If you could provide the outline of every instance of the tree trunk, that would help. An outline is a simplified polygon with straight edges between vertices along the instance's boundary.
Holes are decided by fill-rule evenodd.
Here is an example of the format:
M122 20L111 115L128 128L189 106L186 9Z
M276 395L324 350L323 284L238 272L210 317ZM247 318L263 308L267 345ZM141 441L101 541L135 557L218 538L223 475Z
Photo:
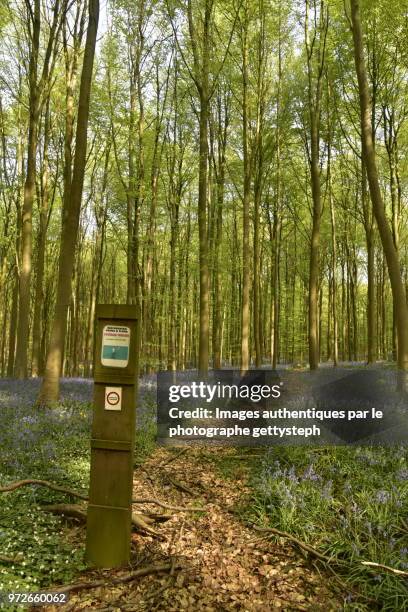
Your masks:
M20 379L27 378L27 365L29 334L30 296L32 260L32 212L35 193L36 169L36 158L40 99L37 80L41 22L40 0L35 0L32 27L32 45L29 63L29 125L27 155L27 169L24 188L24 198L22 214L21 255L21 261L19 281L19 298L15 371L15 376Z
M242 109L243 113L243 139L242 143L243 149L244 171L243 200L243 213L242 230L243 234L242 243L242 295L241 318L241 363L240 368L242 376L249 368L249 361L250 309L250 260L249 249L250 227L250 197L251 175L251 164L249 146L248 124L249 120L248 87L248 41L247 6L245 6L246 13L243 28L242 53L242 67L243 89Z
M208 257L207 216L207 176L208 154L208 67L207 65L205 84L202 85L203 89L200 99L199 142L199 184L198 207L199 243L200 289L199 328L199 344L198 367L200 375L206 377L208 370L209 348L209 280Z
M325 52L328 23L328 10L323 0L320 4L320 14L317 19L317 12L316 1L314 5L314 16L313 45L309 39L309 0L306 0L305 39L307 57L308 91L310 126L310 169L313 207L312 212L312 228L310 244L309 274L309 365L311 370L317 369L319 364L319 337L318 304L320 226L322 210L320 176L320 116L323 70L325 62Z
M52 19L50 23L40 78L38 79L39 72L41 21L41 14L42 8L40 0L34 0L34 8L28 11L30 47L30 54L28 74L29 86L29 125L27 159L27 170L24 189L24 199L22 215L21 259L17 337L15 375L21 379L27 377L28 371L27 361L28 357L30 306L32 261L32 212L36 186L36 158L38 139L39 118L44 95L50 95L47 91L51 73L55 64L55 47L61 25L60 18L65 15L66 7L66 1L56 0L52 12Z
M32 345L32 362L31 375L36 378L39 374L40 355L41 343L41 324L42 320L43 292L45 262L46 238L49 216L50 199L49 176L49 160L48 155L50 124L49 109L49 99L46 105L44 121L44 129L43 166L41 180L41 197L37 243L36 281L35 290Z
M87 145L87 131L94 56L99 15L99 0L89 0L89 18L82 71L79 98L75 153L72 184L70 192L69 206L64 206L62 221L57 297L44 378L38 400L40 404L47 404L57 401L59 397L59 378L61 370L65 339L68 307L71 295L71 286L78 231L84 177Z
M374 231L372 215L369 208L369 195L367 192L367 179L365 166L362 158L361 168L362 176L362 204L364 220L364 226L366 239L367 257L367 364L375 363L376 357L376 332L375 328L376 320L375 293L374 255Z
M216 224L214 252L214 303L213 326L213 365L216 370L221 368L222 321L223 320L222 311L223 298L220 253L223 234L223 214L226 160L225 155L227 143L227 132L229 120L229 114L228 101L225 95L225 99L223 108L224 112L222 117L222 100L220 94L217 100L217 113L218 117L217 128L217 139L216 188ZM224 119L224 125L221 124Z
M353 31L354 50L355 64L359 87L363 158L366 168L374 214L378 227L389 273L395 310L398 341L398 352L397 361L399 369L405 375L399 376L399 389L406 388L406 373L408 369L408 311L403 280L401 276L398 252L395 247L393 236L386 217L384 204L379 183L371 124L371 109L367 75L365 63L362 30L360 16L359 0L350 0Z

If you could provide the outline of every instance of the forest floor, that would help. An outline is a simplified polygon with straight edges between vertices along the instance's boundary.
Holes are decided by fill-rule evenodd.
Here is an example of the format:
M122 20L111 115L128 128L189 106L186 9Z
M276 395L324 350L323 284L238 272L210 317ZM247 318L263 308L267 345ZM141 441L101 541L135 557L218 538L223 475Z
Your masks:
M6 485L22 479L43 479L87 496L89 486L90 444L93 382L88 379L64 379L61 386L61 400L56 407L39 410L34 404L41 381L0 379L0 592L48 591L79 583L100 581L97 587L72 590L66 606L42 608L48 612L64 612L93 609L101 611L208 611L337 610L352 612L408 610L408 521L408 453L405 445L348 447L190 448L184 451L156 446L156 377L152 375L140 379L137 419L133 497L158 500L173 509L150 503L134 504L133 512L166 515L133 532L131 566L119 570L95 571L84 564L85 524L46 512L48 504L78 503L74 496L42 486L23 486L10 492ZM292 539L297 539L341 565L322 564L314 554L304 555ZM256 526L278 529L290 535L283 537L257 530ZM385 565L391 572L363 565L367 561ZM121 580L148 567L150 574ZM389 371L381 366L373 373L379 382L382 374ZM372 393L372 378L367 378L366 391ZM0 602L0 609L20 611L23 607L4 607ZM302 373L298 391L303 398ZM328 380L335 375L326 369Z
M132 539L132 569L171 562L174 569L161 575L149 575L128 584L111 586L111 580L129 572L130 567L120 571L91 571L82 576L81 581L105 580L107 585L73 594L65 607L45 607L46 612L94 609L109 611L133 610L138 611L209 611L233 610L266 612L274 610L340 610L342 599L334 595L329 585L329 576L323 575L284 541L273 543L245 525L236 515L242 505L250 498L251 490L247 484L247 469L245 460L232 461L239 464L228 468L228 474L220 472L220 465L229 466L228 457L234 457L229 450L217 450L214 458L207 452L191 448L179 456L164 449L156 449L143 465L135 471L133 496L139 498L155 498L177 507L203 508L205 512L174 512L169 520L155 527L156 535L134 533ZM143 507L157 512L157 507L148 504Z

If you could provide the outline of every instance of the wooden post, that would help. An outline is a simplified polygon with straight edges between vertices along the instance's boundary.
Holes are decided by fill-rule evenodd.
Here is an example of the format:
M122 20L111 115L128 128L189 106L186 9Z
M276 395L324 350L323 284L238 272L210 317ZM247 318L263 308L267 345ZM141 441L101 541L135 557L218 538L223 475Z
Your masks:
M116 567L128 563L130 555L134 436L135 429L136 379L138 359L137 324L137 307L130 305L98 305L96 309L96 335L94 359L94 409L91 444L91 467L89 501L87 517L86 559L89 563L102 568Z

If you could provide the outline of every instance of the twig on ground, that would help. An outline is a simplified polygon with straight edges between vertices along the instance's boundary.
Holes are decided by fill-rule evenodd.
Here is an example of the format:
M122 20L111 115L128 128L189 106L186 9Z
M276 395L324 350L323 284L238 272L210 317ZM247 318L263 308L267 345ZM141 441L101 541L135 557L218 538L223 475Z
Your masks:
M43 486L59 492L65 493L77 498L87 501L88 497L84 495L70 489L44 480L34 479L24 479L26 480L16 481L0 488L0 492L7 492L15 490L23 486L30 485L34 485Z
M259 453L257 454L236 455L226 455L222 457L222 460L237 460L258 459L263 457L263 454Z
M53 490L73 496L84 501L88 501L88 497L71 489L47 481L36 479L27 479L25 480L17 481L4 486L0 488L0 493L13 491L23 486L32 485L42 486ZM174 506L160 501L154 498L134 498L131 503L137 504L141 504L145 503L157 505L166 509L187 512L194 512L198 511L205 512L205 509L201 508L194 508ZM44 509L48 508L51 512L51 506L47 506L42 508ZM65 504L56 504L55 507L62 506ZM185 486L180 483L176 483L181 487ZM81 506L76 506L78 510ZM71 505L67 504L67 508ZM184 487L185 491L188 488ZM58 513L57 508L55 513Z
M54 513L52 514L62 515L80 520L82 522L86 522L87 514L86 509L80 505L70 504L49 504L51 505L40 506L43 511ZM132 524L136 527L152 535L162 538L165 537L149 525L155 522L153 521L155 520L140 513L132 513Z
M353 587L342 580L329 564L325 565L325 566L332 574L334 578L338 583L344 592L348 592L352 593L359 599L361 599L370 603L378 603L375 599L369 597L363 594ZM316 563L313 563L313 565L318 571L318 567Z
M40 506L42 510L58 515L62 515L77 519L82 522L86 522L87 515L86 510L87 509L77 504L50 504Z
M7 563L15 563L19 564L22 563L23 559L21 553L14 556L9 556L0 554L0 562Z
M146 521L149 525L151 523L152 524L156 522L165 522L172 518L175 515L171 514L163 514L152 512L144 511L141 515L145 517L145 523Z
M160 595L170 587L174 581L174 574L176 563L174 558L172 558L170 571L169 573L169 577L165 584L163 585L157 590L152 593L146 597L145 596L145 601L156 600L158 599ZM124 607L125 611L128 608Z
M271 533L290 540L302 549L308 552L312 555L321 560L327 563L343 563L343 562L335 558L330 557L321 553L317 550L311 546L300 540L294 536L288 533L275 528L269 527L260 527L256 525L252 525L255 530L260 532Z
M195 495L194 491L182 483L166 474L167 479L172 485L186 493L190 495L190 496L194 496Z
M155 498L136 498L132 499L132 504L152 504L157 505L166 509L168 509L183 512L206 512L206 509L199 507L185 507L175 506L160 501Z
M138 469L145 474L146 479L149 481L153 488L155 483L147 469L143 466L140 466Z
M173 566L172 563L165 564L154 566L148 566L135 571L128 574L108 581L104 580L98 580L86 583L78 583L65 586L58 589L53 589L49 592L62 594L76 592L82 590L95 588L125 583L135 580L136 578L157 573L171 571ZM182 566L177 563L174 569L178 569Z
M332 567L333 564L342 565L346 564L346 561L334 557L330 557L321 553L311 546L288 533L272 527L260 527L256 525L251 525L256 531L273 533L274 534L288 539L304 550L308 552L325 563L325 565L330 571L342 587L354 593L359 597L367 601L375 602L375 600L366 596L350 587L349 585L342 581ZM403 577L408 577L408 572L390 567L379 563L367 561L363 561L361 564L370 568L376 568Z
M158 467L161 468L169 464L177 459L189 450L189 447L184 447L183 449L174 455L173 455L165 461L159 464Z
M148 533L152 535L154 535L160 538L165 539L164 536L157 531L151 527L146 523L144 515L139 514L135 513L132 513L132 524Z
M361 561L362 565L367 566L371 568L377 568L396 575L404 577L408 577L408 571L401 570L382 564L374 562L366 561Z

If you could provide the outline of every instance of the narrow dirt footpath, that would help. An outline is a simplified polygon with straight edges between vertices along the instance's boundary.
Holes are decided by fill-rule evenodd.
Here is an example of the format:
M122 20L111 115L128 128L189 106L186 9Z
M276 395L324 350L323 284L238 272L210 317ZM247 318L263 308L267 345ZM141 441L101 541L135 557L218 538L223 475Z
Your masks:
M134 534L132 544L132 569L139 569L148 565L173 564L169 572L142 577L128 584L109 586L110 579L129 573L129 568L123 571L87 572L87 580L106 579L106 586L71 594L69 604L58 610L83 610L94 609L108 611L151 611L176 612L181 610L215 612L224 611L267 612L275 610L339 610L343 607L327 586L329 577L323 576L285 542L275 543L259 538L259 533L244 525L233 511L250 492L245 480L245 462L238 462L236 477L227 479L221 476L215 468L209 450L191 449L181 454L158 448L153 454L135 473L133 494L135 498L154 498L177 507L202 507L206 511L176 511L145 503L140 505L143 511L172 515L167 521L151 525L157 534Z

